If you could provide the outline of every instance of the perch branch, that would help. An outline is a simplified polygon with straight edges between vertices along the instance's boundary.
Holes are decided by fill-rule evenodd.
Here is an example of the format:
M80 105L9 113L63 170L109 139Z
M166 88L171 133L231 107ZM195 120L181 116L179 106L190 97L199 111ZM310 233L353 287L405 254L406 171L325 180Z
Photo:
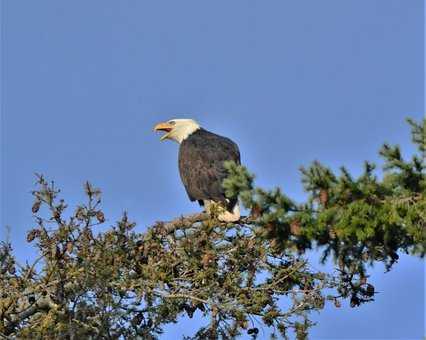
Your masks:
M192 227L196 223L207 221L211 219L211 216L205 212L200 213L192 214L184 216L183 215L170 221L162 222L157 222L155 226L160 226L168 233L173 233L177 229L184 229ZM251 216L242 216L239 221L235 222L235 224L251 224L256 220ZM216 221L220 224L226 225L226 222L225 222Z

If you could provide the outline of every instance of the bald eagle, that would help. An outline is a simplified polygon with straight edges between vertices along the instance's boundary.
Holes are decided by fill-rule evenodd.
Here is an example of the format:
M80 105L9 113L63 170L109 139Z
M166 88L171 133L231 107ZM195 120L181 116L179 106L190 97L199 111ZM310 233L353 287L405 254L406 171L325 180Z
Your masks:
M198 202L209 214L214 208L218 215L218 220L226 222L234 222L240 220L240 211L237 199L226 199L222 183L227 176L227 172L224 166L224 161L233 161L240 165L240 154L238 146L231 140L208 131L200 127L198 123L191 119L173 119L166 122L161 122L154 127L154 131L162 131L166 132L159 140L171 139L180 144L179 151L179 168L180 176L190 200Z

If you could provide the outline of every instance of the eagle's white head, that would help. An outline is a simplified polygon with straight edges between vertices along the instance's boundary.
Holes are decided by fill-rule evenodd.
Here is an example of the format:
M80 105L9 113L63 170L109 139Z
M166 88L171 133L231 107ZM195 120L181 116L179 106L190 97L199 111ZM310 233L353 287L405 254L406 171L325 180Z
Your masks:
M192 119L173 119L166 122L159 123L154 127L154 131L163 131L167 132L159 139L161 140L170 139L180 143L183 141L194 132L200 129L200 125L196 121Z

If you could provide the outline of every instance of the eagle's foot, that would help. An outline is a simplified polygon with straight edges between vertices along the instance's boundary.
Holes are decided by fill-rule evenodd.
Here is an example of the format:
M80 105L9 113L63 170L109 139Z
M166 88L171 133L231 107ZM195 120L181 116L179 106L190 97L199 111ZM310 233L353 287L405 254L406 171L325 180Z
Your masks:
M241 217L238 202L232 209L232 211L227 210L222 204L215 202L206 200L204 203L205 208L206 212L212 216L215 216L219 221L227 223L230 223L239 221Z

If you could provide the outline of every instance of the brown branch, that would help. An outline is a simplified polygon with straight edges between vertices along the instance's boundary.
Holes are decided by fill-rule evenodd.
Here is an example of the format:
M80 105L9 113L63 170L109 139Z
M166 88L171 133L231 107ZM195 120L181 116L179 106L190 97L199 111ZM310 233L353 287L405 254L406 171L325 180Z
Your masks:
M12 339L12 338L2 333L0 333L0 339L3 340L8 340Z
M10 323L6 325L5 330L5 335L7 336L12 334L15 332L15 328L23 321L27 319L33 315L40 312L46 312L52 309L58 309L58 305L57 305L48 297L42 297L31 306L16 314L12 314L11 321Z
M204 222L210 220L211 216L205 212L200 213L192 214L184 216L183 215L170 221L164 222L159 221L154 226L159 226L163 228L167 233L172 233L178 229L184 229L188 228L193 227L195 223ZM252 216L242 216L239 221L233 223L237 224L251 224L255 221ZM215 220L215 222L221 225L225 225L227 223Z
M160 291L156 291L154 292L164 298L169 299L187 299L196 301L201 303L208 304L210 303L208 301L189 294L177 293L165 293Z
M49 295L45 296L41 296L31 305L24 306L21 304L17 306L22 308L14 313L10 313L10 322L6 324L5 331L5 336L12 335L16 331L16 327L21 323L29 318L35 314L42 312L47 312L52 309L57 311L58 314L64 313L59 310L60 306L53 302L53 301ZM79 284L67 283L64 287L66 292L72 292ZM59 281L55 280L56 281L51 282L43 287L38 289L43 291L50 290L52 285L57 285ZM32 294L37 294L36 290L30 291L22 295L22 297L26 297ZM0 340L2 339L0 335Z
M205 212L201 212L203 213L199 213L183 216L183 215L171 221L165 222L157 222L157 225L161 225L165 229L167 233L172 233L177 229L183 229L188 228L194 225L195 223L202 222L206 221L210 219L210 216Z

